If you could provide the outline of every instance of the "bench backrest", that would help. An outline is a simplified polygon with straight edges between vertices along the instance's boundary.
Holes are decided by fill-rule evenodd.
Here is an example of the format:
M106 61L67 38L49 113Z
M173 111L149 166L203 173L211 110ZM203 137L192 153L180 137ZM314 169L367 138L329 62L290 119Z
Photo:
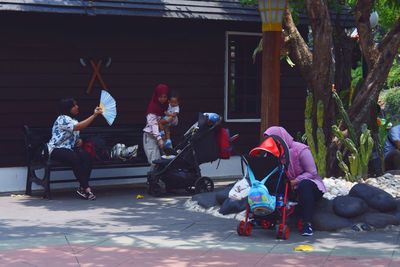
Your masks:
M137 160L145 162L147 160L143 148L143 130L144 125L140 124L136 124L134 125L112 127L89 127L81 130L80 137L84 140L90 137L97 136L102 137L110 148L117 143L124 143L126 146L139 145ZM36 155L41 147L50 140L51 134L51 128L43 128L35 127L31 128L25 124L24 128L26 151L27 162L30 163L35 160Z

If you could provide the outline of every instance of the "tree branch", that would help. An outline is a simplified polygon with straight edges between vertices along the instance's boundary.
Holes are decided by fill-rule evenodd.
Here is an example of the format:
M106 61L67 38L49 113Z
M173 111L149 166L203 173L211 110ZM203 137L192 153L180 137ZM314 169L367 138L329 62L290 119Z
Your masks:
M293 61L308 85L312 85L312 54L307 44L299 32L294 22L289 7L284 14L284 18L283 25L285 37L285 41L284 43L285 49L289 51L289 55L292 61Z
M363 56L366 61L369 71L376 62L378 58L378 52L376 48L374 43L373 36L370 23L370 15L372 7L374 0L358 0L356 5L355 14L355 18L357 29L359 36L360 44Z

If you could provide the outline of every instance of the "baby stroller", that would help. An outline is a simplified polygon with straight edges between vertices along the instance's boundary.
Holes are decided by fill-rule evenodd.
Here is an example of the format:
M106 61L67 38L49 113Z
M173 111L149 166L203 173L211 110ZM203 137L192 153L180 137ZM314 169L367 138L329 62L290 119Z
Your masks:
M214 182L208 177L201 176L200 164L217 160L219 157L219 149L217 140L217 136L221 119L219 115L214 113L199 113L198 120L184 135L184 140L175 147L173 151L169 151L171 155L162 158L158 160L152 161L155 165L154 169L148 174L148 193L156 196L161 194L163 190L159 182L161 180L165 185L165 191L170 191L178 189L184 189L188 192L200 193L201 192L209 192L214 190Z
M237 231L238 235L250 236L252 227L256 226L260 226L265 229L275 229L277 239L289 239L289 227L287 224L287 217L294 213L294 207L297 203L289 201L289 188L290 182L286 175L289 164L289 151L287 145L280 136L270 135L257 147L253 149L249 152L249 158L241 157L247 166L248 172L246 176L248 176L252 185L255 177L263 177L267 172L268 174L262 181L266 186L271 194L271 199L277 202L273 206L274 210L262 207L257 207L252 210L248 203L246 209L245 220L240 222L237 227ZM251 166L261 166L254 176Z

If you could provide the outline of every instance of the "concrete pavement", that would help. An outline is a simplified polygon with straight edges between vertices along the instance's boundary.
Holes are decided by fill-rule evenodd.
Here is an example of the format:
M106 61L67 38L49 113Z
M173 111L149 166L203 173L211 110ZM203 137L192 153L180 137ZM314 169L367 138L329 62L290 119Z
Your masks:
M237 220L218 218L207 214L189 211L184 208L184 203L191 196L176 196L156 198L146 195L144 186L137 185L121 188L104 188L96 190L98 199L94 201L86 201L76 198L73 191L55 192L52 200L45 200L37 196L5 195L0 197L0 266L185 266L400 266L400 231L395 227L390 231L354 232L350 231L337 233L315 232L314 237L306 238L300 236L293 228L288 241L276 240L274 231L255 229L249 238L236 235ZM315 249L311 252L295 252L294 248L301 244L311 244ZM144 199L136 199L137 194L145 195Z

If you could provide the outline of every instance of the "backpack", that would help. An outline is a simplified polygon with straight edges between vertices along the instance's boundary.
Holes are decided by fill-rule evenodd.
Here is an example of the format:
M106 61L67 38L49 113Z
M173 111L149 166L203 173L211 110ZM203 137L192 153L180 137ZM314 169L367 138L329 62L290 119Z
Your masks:
M230 139L230 134L228 129L224 128L219 128L218 132L217 133L217 142L219 150L219 158L222 159L229 159L231 155L232 149Z
M248 203L250 207L251 212L255 215L264 216L270 214L275 211L276 203L276 197L269 194L269 192L265 185L266 182L270 176L276 172L280 167L277 167L268 175L261 181L256 180L253 172L248 165L247 169L249 176L251 185L248 196Z
M110 160L110 151L107 146L106 143L105 139L100 136L89 137L83 144L83 149L90 154L93 159L102 162L100 161L105 161Z

